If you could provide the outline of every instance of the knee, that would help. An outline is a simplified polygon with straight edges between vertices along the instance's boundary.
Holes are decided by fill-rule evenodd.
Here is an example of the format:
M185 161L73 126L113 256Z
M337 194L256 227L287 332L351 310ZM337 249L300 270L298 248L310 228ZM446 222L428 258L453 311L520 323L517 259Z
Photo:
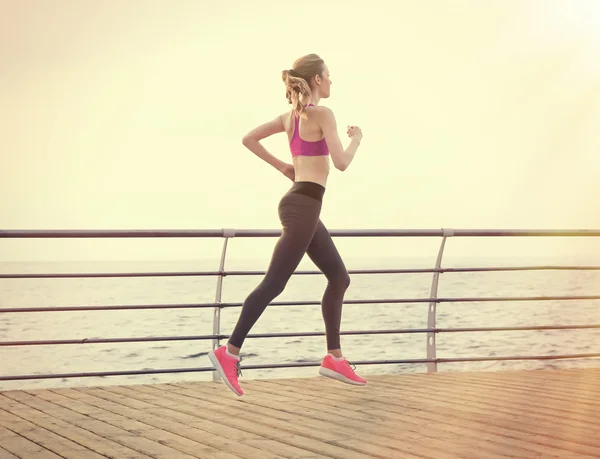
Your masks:
M346 271L345 274L343 278L343 284L345 291L350 286L351 280L349 275Z
M330 283L337 289L341 290L342 291L346 291L348 288L351 282L350 277L347 271L343 271L331 279L330 278Z
M282 294L285 289L287 282L286 280L274 279L264 279L261 286L261 289L268 292L268 296L272 297L273 299L277 297Z

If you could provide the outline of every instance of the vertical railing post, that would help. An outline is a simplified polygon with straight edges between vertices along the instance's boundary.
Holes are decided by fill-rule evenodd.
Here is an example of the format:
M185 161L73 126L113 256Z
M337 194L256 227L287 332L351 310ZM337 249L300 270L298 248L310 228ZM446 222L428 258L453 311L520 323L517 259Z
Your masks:
M229 238L233 238L235 235L235 229L223 229L223 237L224 239L219 267L219 273L217 278L217 282L215 300L216 305L213 312L213 334L215 337L212 344L213 350L217 349L220 345L220 314L222 307L222 296L223 280L225 276L224 271L228 242ZM213 370L213 381L218 381L220 378L217 372Z
M440 271L435 271L433 275L430 297L433 300L429 303L427 327L430 330L427 334L427 341L426 345L427 349L427 359L431 361L427 363L427 372L437 372L437 367L436 328L436 323L437 297ZM446 238L454 235L454 231L451 229L443 229L443 235L436 262L435 269L438 270L441 268L441 263L445 246Z

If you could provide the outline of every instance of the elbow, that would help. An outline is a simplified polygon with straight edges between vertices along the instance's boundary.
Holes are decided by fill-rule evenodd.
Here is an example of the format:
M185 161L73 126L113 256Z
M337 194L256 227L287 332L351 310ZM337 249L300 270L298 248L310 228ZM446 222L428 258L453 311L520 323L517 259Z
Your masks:
M344 171L348 168L349 164L348 157L342 152L338 153L334 152L331 154L331 158L334 166L337 170Z
M347 164L343 162L338 162L338 164L334 164L334 165L338 170L343 172L344 171L348 168L348 164Z
M260 139L250 133L247 134L242 137L242 144L247 147L249 148L253 145L254 145L260 141Z
M242 138L242 144L247 147L252 142L252 138L250 136L246 135Z

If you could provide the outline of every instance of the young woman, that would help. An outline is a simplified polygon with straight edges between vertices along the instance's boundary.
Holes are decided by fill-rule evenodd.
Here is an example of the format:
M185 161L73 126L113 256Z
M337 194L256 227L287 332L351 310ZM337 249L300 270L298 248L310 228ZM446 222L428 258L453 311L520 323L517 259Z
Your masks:
M244 302L238 321L227 344L209 353L209 358L227 386L238 395L244 394L237 379L240 375L240 350L247 335L269 303L282 293L289 279L306 253L327 278L328 284L322 299L322 311L326 333L328 354L323 358L319 374L355 385L365 385L366 381L355 373L351 365L343 356L340 343L340 328L343 299L350 282L347 270L327 230L319 218L330 167L329 157L337 169L344 172L352 161L362 138L361 129L355 126L349 127L347 133L352 140L345 150L338 135L335 117L330 109L318 105L321 99L330 97L331 82L328 68L317 54L310 54L297 59L292 69L282 71L282 78L286 88L286 96L292 106L291 110L256 128L243 137L243 143L249 150L295 182L281 200L278 209L283 232L276 245L265 277ZM267 151L260 143L261 139L282 132L287 134L294 164L282 162Z

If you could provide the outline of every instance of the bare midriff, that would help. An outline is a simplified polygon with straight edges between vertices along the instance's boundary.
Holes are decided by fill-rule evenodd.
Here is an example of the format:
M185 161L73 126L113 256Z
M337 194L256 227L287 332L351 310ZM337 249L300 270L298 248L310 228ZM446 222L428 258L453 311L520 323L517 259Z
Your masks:
M330 169L330 161L329 156L297 156L293 158L293 163L295 171L295 182L314 182L326 187L327 180Z

